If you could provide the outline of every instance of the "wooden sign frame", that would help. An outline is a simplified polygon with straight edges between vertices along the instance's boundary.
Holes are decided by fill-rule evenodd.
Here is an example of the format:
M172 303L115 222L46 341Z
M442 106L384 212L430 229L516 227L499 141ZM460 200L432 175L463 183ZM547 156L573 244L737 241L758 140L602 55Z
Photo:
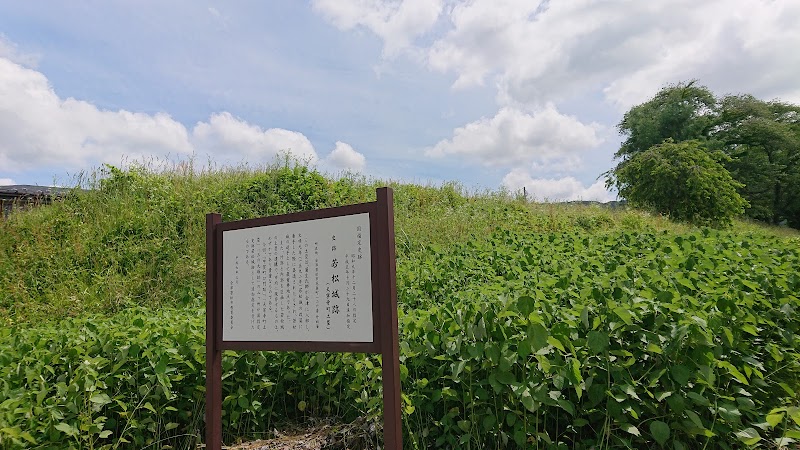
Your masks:
M223 223L219 214L207 214L206 219L206 399L205 417L206 421L205 443L208 450L222 450L222 379L221 356L223 350L270 350L287 351L380 353L382 357L382 370L384 417L384 448L388 450L402 450L401 399L397 305L393 192L390 187L376 189L377 200L372 202L318 210ZM222 325L222 288L223 232L228 231L369 213L372 299L373 342L270 341L223 341Z

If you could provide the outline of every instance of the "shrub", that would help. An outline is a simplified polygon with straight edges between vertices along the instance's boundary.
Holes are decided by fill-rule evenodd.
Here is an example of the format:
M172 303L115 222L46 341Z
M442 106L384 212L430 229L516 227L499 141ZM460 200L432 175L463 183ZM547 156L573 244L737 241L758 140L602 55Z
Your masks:
M725 157L722 153L709 153L699 141L686 141L678 143L666 141L632 157L622 163L609 175L608 184L616 186L620 195L633 204L667 215L674 220L691 222L698 225L729 226L733 218L742 213L748 204L736 191L744 185L733 179L719 161Z

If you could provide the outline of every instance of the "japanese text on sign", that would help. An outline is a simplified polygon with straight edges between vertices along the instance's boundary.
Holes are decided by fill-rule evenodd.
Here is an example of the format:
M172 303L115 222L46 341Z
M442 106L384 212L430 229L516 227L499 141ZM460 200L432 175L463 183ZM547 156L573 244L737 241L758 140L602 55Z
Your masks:
M352 215L224 231L222 235L223 255L222 267L223 299L222 341L306 341L329 342L373 342L371 260L368 212Z

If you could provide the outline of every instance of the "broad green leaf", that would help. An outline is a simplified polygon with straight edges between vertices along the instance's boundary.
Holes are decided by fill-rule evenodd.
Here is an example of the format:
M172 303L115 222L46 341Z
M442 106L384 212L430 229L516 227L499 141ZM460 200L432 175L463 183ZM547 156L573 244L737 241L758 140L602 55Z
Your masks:
M563 353L567 352L561 341L554 336L549 336L547 339L548 344L549 344L561 351Z
M581 321L583 325L586 329L590 329L589 316L589 308L590 307L586 306L582 309L581 314Z
M734 345L734 339L733 335L731 331L728 327L723 327L722 329L725 342L725 344L729 347L733 347Z
M779 425L783 420L785 416L785 412L776 412L778 413L773 413L769 414L766 416L766 420L770 425L773 428Z
M512 428L517 421L517 417L516 414L509 412L506 416L506 423Z
M738 423L741 416L741 412L731 403L722 403L718 408L721 417L727 421L733 423Z
M651 422L649 426L651 434L655 440L660 444L658 445L664 446L670 435L670 428L668 424L659 420L655 420Z
M466 364L466 361L462 360L451 364L452 376L453 379L457 381Z
M517 310L523 317L527 318L532 312L536 311L535 301L532 297L528 296L522 296L517 299L516 306L517 304Z
M499 363L501 352L499 347L494 343L490 343L492 344L486 346L485 351L487 356L492 363L495 364Z
M703 429L705 428L703 423L701 419L698 414L697 414L693 411L689 410L685 410L686 414L689 418L691 422L699 428Z
M576 384L577 384L583 381L583 379L581 375L580 364L579 360L575 358L571 358L570 363L570 372L569 372L571 380Z
M603 352L609 345L609 337L607 333L593 330L588 332L587 339L587 343L589 347L593 352L598 354Z
M758 432L752 427L747 428L734 433L737 438L746 445L750 446L754 445L759 442L762 438Z
M796 439L800 439L800 430L787 430L785 434L788 437Z
M666 398L672 395L672 391L665 391L663 392L657 393L655 397L657 401L661 402L662 401Z
M791 388L788 384L784 382L781 382L777 384L779 386L792 397L796 396L795 390Z
M27 441L32 444L39 444L36 440L29 432L25 431L21 433L20 434L20 438L21 437ZM103 437L101 432L101 438L105 438Z
M691 370L685 366L681 365L676 365L671 367L671 374L674 380L680 384L681 386L685 386L688 382L691 376Z
M482 421L483 428L488 431L494 429L495 425L497 421L495 415L493 414L486 414Z
M758 330L754 325L750 324L743 324L740 328L742 329L741 330L753 336L757 336L759 335L759 331Z
M529 339L524 339L518 343L517 352L521 358L525 358L532 353L531 340Z
M659 291L656 295L657 300L662 303L667 303L671 302L674 297L674 295L672 291Z
M568 400L562 398L557 400L558 405L563 409L573 416L575 415L575 409L573 403Z
M718 365L723 368L727 369L728 372L739 382L746 385L750 384L746 377L733 365L726 361L718 361Z
M63 422L56 425L55 424L55 429L64 433L70 436L78 436L79 432L77 428L67 423Z
M633 386L629 384L623 384L622 389L630 398L634 398L639 401L641 401Z
M524 447L526 442L526 435L525 431L521 429L517 429L514 433L513 435L515 443L520 447Z
M165 354L164 354L156 365L154 369L154 370L157 375L161 375L165 374L167 368L169 357Z
M9 436L13 438L17 438L21 436L21 431L16 427L13 428L9 427L5 427L1 429L0 428L0 432L4 433ZM65 424L60 424L55 427L60 430L59 425L63 425Z
M622 321L628 325L632 325L633 324L632 317L629 311L626 309L622 307L618 307L613 309L614 312Z
M531 340L531 346L533 351L535 352L543 348L547 345L547 339L549 335L547 330L541 324L535 323L528 327L529 337Z
M621 424L620 425L620 429L629 433L636 436L641 436L641 435L637 427L628 423L623 423Z
M691 391L686 394L688 398L692 400L696 405L703 406L710 406L710 403L708 399L702 395L696 392L692 391Z
M516 378L513 373L506 371L496 371L495 374L497 381L503 384L507 385L515 382Z
M800 425L800 407L792 407L788 408L787 412L790 418L794 421L796 425Z
M521 401L523 405L527 410L531 412L536 412L537 406L528 389L526 388L523 392L521 396Z
M93 394L90 398L91 402L101 406L105 405L112 402L111 398L105 393L100 392Z
M663 350L662 351L661 347L656 344L652 343L648 343L647 348L646 346L646 351L650 353L662 354Z

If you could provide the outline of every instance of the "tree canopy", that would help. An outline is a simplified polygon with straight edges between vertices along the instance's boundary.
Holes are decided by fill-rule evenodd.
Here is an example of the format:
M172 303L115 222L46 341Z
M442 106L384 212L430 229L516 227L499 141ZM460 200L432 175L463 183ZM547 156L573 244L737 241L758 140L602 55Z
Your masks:
M659 91L654 98L629 110L618 125L619 132L627 137L614 157L625 159L670 139L679 142L692 139L705 140L715 121L717 101L713 94L705 87L696 85L694 81L667 86Z
M748 94L730 95L717 97L707 88L691 81L665 86L651 99L630 109L619 124L618 129L625 138L615 156L619 161L616 167L607 173L607 185L619 187L620 174L635 157L671 139L675 143L694 141L690 148L698 152L713 153L721 150L727 157L723 160L713 156L736 182L735 189L748 203L744 213L751 218L777 224L785 223L800 229L800 106L780 101L765 101ZM670 190L677 190L682 187L677 185Z
M614 175L614 182L621 195L634 205L657 211L679 221L685 221L701 225L724 226L730 224L733 218L742 213L747 203L735 190L742 187L741 183L736 182L719 161L727 159L723 153L707 151L698 140L690 140L677 143L670 140L632 156Z

